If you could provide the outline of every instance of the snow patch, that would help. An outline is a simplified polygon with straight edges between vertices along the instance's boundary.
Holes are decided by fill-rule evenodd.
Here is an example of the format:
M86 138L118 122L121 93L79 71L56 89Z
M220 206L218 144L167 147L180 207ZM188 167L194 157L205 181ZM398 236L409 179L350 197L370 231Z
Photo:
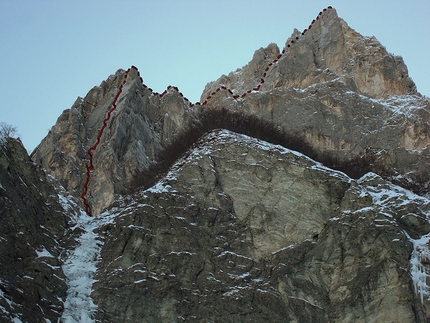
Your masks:
M375 179L381 178L379 176L373 173L367 173L356 182L365 186L366 186L366 191L372 198L374 204L381 206L388 206L394 203L398 206L404 205L408 204L412 202L425 205L430 203L428 199L422 196L415 194L409 190L403 188L389 182L385 182L381 184L374 185L365 183ZM403 201L400 204L399 201Z
M43 257L56 258L44 247L42 251L40 251L36 250L36 251L38 258Z
M394 95L384 99L374 99L368 98L368 99L384 106L388 109L390 109L393 113L408 116L412 114L414 110L421 109L426 109L426 101L429 99L415 95Z
M166 185L166 184L160 181L161 182L158 182L152 187L146 190L149 192L154 193L168 193L172 187L170 185Z
M178 166L174 165L171 169L163 179L158 182L153 186L144 191L144 192L159 193L173 193L178 192L172 188L173 187L166 182L178 180L177 179L177 175L178 177L177 171L177 167Z

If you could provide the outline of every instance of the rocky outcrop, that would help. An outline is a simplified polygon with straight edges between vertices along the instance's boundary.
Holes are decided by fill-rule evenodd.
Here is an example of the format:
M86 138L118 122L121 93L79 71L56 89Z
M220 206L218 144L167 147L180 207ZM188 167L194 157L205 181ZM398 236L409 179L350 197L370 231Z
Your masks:
M107 207L132 182L134 177L151 163L165 144L187 128L188 123L203 109L220 107L255 115L280 125L285 131L303 138L319 152L333 155L341 161L371 155L376 159L372 170L408 188L413 182L415 191L425 195L429 188L429 164L430 100L416 92L416 88L401 57L392 55L373 37L365 37L356 32L338 17L335 9L330 8L320 13L307 29L301 33L295 30L282 51L274 44L256 51L249 64L207 85L202 96L202 103L194 106L173 86L161 94L154 92L144 84L135 68L130 68L130 73L120 70L89 92L85 98L79 98L71 109L65 110L47 136L32 154L32 158L78 199L82 194L89 162L87 151L96 141L103 123L121 84L127 78L114 111L101 138L101 143L93 153L94 165L86 197L95 216ZM391 171L382 173L380 165Z
M241 94L257 85L265 72L268 72L267 77L261 87L264 92L278 88L293 88L304 89L314 84L338 79L352 91L377 99L396 95L417 94L416 86L408 75L408 70L401 57L388 53L375 37L366 37L361 35L348 26L346 22L339 18L335 9L331 8L320 13L307 29L301 33L296 29L287 41L281 54L277 44L271 44L266 48L256 51L251 61L244 67L207 85L202 96L202 102L209 93L221 85L225 85ZM275 58L279 58L268 71L264 70Z
M46 176L42 170L34 165L20 141L9 137L4 143L0 144L0 292L0 322L7 322L57 322L63 311L63 300L65 299L67 287L64 274L61 268L61 255L63 251L61 240L64 236L67 225L66 217L63 213L58 201L57 194L52 185L47 181Z
M104 120L123 80L127 76L122 92L117 102L117 108L112 112L108 125L101 137L101 143L93 153L93 163L97 165L91 173L91 179L88 192L88 197L93 214L97 215L112 202L116 194L124 190L137 172L141 171L152 161L164 142L168 142L172 137L184 128L184 124L189 117L185 117L188 107L177 91L172 90L161 99L151 95L152 91L142 84L137 71L133 67L128 74L122 70L111 76L99 86L94 88L83 98L79 98L70 109L64 111L48 134L32 154L32 159L42 166L49 174L53 175L71 195L80 198L86 178L86 170L90 160L87 150L95 144Z
M96 317L99 322L132 322L144 318L147 322L186 321L237 322L261 321L270 322L425 322L429 315L426 311L428 300L422 304L414 290L414 281L411 277L409 260L413 245L410 237L417 238L430 231L428 219L430 208L429 201L395 187L375 174L369 174L357 181L323 167L307 157L287 149L226 131L218 131L204 137L188 156L179 161L159 184L115 205L112 212L117 214L114 222L100 228L99 234L105 237L92 297L98 306Z
M234 100L229 96L217 94L208 101L208 107L223 107L258 115L281 126L287 131L306 138L307 142L322 153L328 153L345 160L371 153L391 171L390 179L402 184L414 181L419 183L415 190L428 193L430 168L428 160L430 141L430 100L416 92L415 86L407 73L407 69L401 58L388 53L384 47L373 37L364 37L353 30L339 17L334 9L329 9L321 13L306 32L300 33L295 30L281 53L275 43L257 51L249 64L207 85L202 96L203 100L221 86L233 89L234 94L246 93L246 97ZM255 88L260 83L259 91L246 91ZM374 172L380 171L375 167Z
M46 171L48 177L31 161L18 141L10 139L0 149L0 240L0 314L3 321L40 321L157 322L193 321L232 322L425 322L430 320L430 247L430 203L427 199L430 169L430 100L418 94L401 58L392 55L373 37L363 37L353 30L329 6L302 32L294 31L281 52L275 43L257 51L248 65L207 85L200 104L191 104L177 88L169 86L162 94L154 92L144 84L136 68L118 71L63 112L49 133L31 155L32 160ZM169 154L171 170L163 177L163 170L150 175L163 178L149 189L130 191L129 187L143 172L161 164L152 162ZM370 173L353 178L325 166L297 151L301 149L316 158L323 156L332 161L332 166L369 164ZM253 138L217 128L227 123L233 128L256 136L274 138L276 143L294 141L294 151ZM83 191L95 218L85 215L81 198ZM390 183L387 179L415 188L422 196ZM226 123L222 116L233 116ZM181 148L173 146L183 139Z

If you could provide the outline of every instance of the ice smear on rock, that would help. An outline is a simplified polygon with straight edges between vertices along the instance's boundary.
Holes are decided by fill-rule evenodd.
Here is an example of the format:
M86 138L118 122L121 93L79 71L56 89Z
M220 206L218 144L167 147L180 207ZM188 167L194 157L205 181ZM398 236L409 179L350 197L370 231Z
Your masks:
M75 214L74 219L76 224L73 230L79 229L83 232L77 239L77 245L75 249L70 251L62 267L63 271L67 278L68 290L61 322L66 323L76 323L74 322L87 323L94 322L94 314L97 308L91 297L92 286L95 281L94 276L97 268L97 264L100 260L100 251L103 244L95 231L98 227L111 221L113 217L108 214L102 214L98 217L91 217L86 214L84 210L81 210L80 214ZM64 203L64 197L60 198Z
M430 300L430 287L428 283L430 280L430 247L429 249L430 232L417 239L413 239L405 230L404 233L413 245L410 261L410 273L416 294L420 297L421 303L424 303L424 300ZM368 185L366 192L372 196L373 204L381 207L381 211L384 211L385 207L389 208L393 208L408 204L412 202L422 206L420 207L428 220L430 216L429 208L430 202L427 198L415 194L410 191L393 184L386 182L385 185ZM359 180L359 184L367 181L371 181L380 177L373 173L367 173ZM387 212L383 214L389 215Z
M84 230L83 234L78 239L78 244L76 248L71 251L63 267L63 271L67 278L68 288L64 311L62 318L64 322L70 323L79 322L93 322L92 315L96 309L96 305L92 302L91 295L92 285L94 281L93 277L96 269L100 247L97 243L97 237L93 230L96 228L95 221L83 212L78 219L76 226Z
M425 296L428 301L430 294L430 289L427 283L427 281L430 276L430 272L429 267L425 265L430 263L429 237L430 235L426 235L418 239L410 239L413 244L413 249L410 262L411 264L411 273L416 293L420 296L421 303L423 303Z

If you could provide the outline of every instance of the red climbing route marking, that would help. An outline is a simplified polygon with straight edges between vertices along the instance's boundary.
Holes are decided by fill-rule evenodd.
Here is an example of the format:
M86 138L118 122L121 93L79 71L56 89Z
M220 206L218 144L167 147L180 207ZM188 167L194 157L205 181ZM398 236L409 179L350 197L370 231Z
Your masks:
M96 143L87 150L89 157L89 164L86 171L86 180L83 187L83 192L81 196L87 214L91 217L91 211L87 199L88 187L91 176L91 171L94 169L92 152L95 151L99 144L100 144L101 138L113 111L117 108L117 101L122 92L123 86L126 82L128 74L132 68L136 70L141 83L144 88L150 91L152 96L162 99L166 95L172 90L176 91L190 107L206 105L218 92L226 91L232 96L234 100L238 100L247 97L245 96L253 91L259 91L261 88L261 84L264 84L269 71L282 57L287 52L284 48L281 53L265 67L263 76L260 80L260 84L241 94L235 93L230 89L223 85L210 93L204 102L199 102L193 103L186 98L179 90L178 87L169 85L162 93L155 92L144 83L136 66L132 65L124 74L124 79L112 103L112 108L108 111L107 116L103 121L103 124L98 133ZM316 22L328 9L333 9L329 5L327 8L323 9L311 23L308 28L301 33L302 37L306 32L309 31ZM294 40L291 40L291 44L287 44L286 48L291 48L295 42ZM295 36L295 40L299 40L299 36Z
M103 125L99 131L97 136L97 140L95 144L86 151L89 156L89 166L87 166L86 176L86 180L83 187L83 192L81 196L85 209L86 213L91 217L91 211L86 196L88 192L88 187L91 175L91 171L93 170L93 158L92 151L96 150L97 147L100 143L101 138L109 120L110 120L111 114L116 108L116 104L119 97L122 92L123 84L125 84L127 76L130 70L129 68L125 73L123 82L120 86L118 91L112 103L112 108L108 111L107 116L103 121ZM132 68L136 68L132 66Z

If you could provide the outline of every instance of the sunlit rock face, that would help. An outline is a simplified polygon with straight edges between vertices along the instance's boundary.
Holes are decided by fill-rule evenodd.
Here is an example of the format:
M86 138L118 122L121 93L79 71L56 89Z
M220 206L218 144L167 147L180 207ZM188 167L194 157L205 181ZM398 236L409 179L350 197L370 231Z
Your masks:
M321 13L305 32L300 33L296 28L287 41L281 52L276 44L271 44L266 48L262 48L256 51L251 61L245 66L214 82L208 84L202 96L202 101L219 82L243 94L251 88L252 83L258 84L268 65L281 54L279 60L270 66L266 80L262 86L263 90L270 90L276 88L296 88L305 89L311 85L339 78L350 90L376 99L396 95L417 94L416 87L408 74L408 70L401 57L388 53L383 45L374 37L363 36L348 26L344 20L338 17L336 10L332 8Z
M407 68L401 57L392 55L373 37L362 36L351 28L339 17L334 9L328 9L321 13L306 32L294 31L282 51L274 44L256 51L251 61L245 66L208 84L202 96L203 100L221 86L233 89L234 95L239 94L239 98L235 100L223 93L215 95L208 103L209 107L224 107L258 115L281 126L287 131L300 135L322 153L329 153L343 160L372 153L376 158L376 164L383 165L391 174L391 178L401 184L420 181L416 191L428 192L430 167L429 158L430 150L430 99L417 93L415 84L408 75ZM375 165L373 171L382 174L380 167ZM260 85L259 91L246 92ZM242 99L241 93L247 94Z

